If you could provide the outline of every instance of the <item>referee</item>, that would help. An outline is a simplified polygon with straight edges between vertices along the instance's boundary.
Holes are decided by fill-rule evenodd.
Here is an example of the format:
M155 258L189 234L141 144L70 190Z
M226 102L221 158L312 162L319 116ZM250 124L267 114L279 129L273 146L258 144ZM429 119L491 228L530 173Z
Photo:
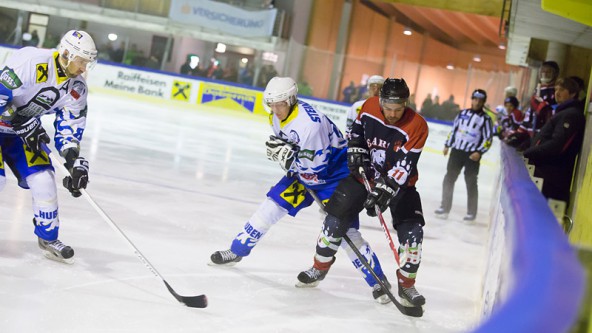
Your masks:
M478 205L478 186L477 181L481 157L491 147L493 132L491 119L484 111L483 107L487 97L486 91L477 88L471 95L471 108L460 111L454 120L453 128L446 141L443 153L445 157L452 147L447 166L447 172L444 178L441 206L435 212L436 216L446 220L452 205L454 185L463 167L468 196L467 211L464 221L475 221Z

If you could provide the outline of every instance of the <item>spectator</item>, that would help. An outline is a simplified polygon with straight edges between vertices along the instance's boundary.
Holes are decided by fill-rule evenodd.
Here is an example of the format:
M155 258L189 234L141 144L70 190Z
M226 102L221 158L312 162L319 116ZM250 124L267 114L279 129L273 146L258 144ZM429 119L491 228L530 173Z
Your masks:
M432 97L431 93L428 93L422 104L421 109L421 115L427 118L434 118L433 114L432 113L432 106L433 104Z
M504 139L516 131L519 127L522 121L523 117L522 111L518 108L519 104L518 99L514 96L508 96L504 101L504 107L505 113L499 115L498 120L499 123L496 132L502 140Z
M462 110L454 120L453 128L446 141L443 153L446 157L450 148L452 148L447 166L447 171L443 181L442 201L440 208L434 212L438 218L447 219L452 206L454 186L460 172L464 168L464 173L467 190L467 214L463 221L475 221L478 205L478 186L477 179L482 155L488 151L491 145L493 132L491 119L485 112L483 108L488 94L483 89L476 89L472 94L472 106L468 109Z
M525 112L522 123L517 131L507 138L507 143L512 146L516 147L521 151L529 147L531 143L531 140L553 114L556 103L554 93L555 81L559 74L559 67L557 63L553 61L547 61L542 64L539 74L539 83L536 88L535 92L530 99L530 106Z
M415 100L415 94L411 94L409 98L408 105L408 107L417 112L418 112L417 107Z
M342 91L343 95L343 102L349 104L353 103L353 96L355 95L356 89L355 85L353 81L350 81L350 84Z
M146 61L144 65L146 67L152 69L160 69L160 63L159 59L155 55L151 55Z
M125 42L122 41L118 49L115 49L111 52L110 57L113 62L121 63L123 60L125 48Z
M40 40L38 35L37 30L33 30L31 34L30 33L30 38L27 40L26 41L23 35L23 43L22 43L24 47L29 46L37 47L39 43Z
M191 62L191 58L192 57L188 56L186 57L186 61L182 64L180 68L179 73L183 75L191 75L193 70L193 69L190 64Z
M557 80L554 93L557 104L556 113L543 127L537 135L532 146L524 151L524 155L535 167L534 176L544 178L542 192L545 197L566 202L568 207L570 200L570 189L576 158L581 150L585 126L585 117L582 106L578 98L580 88L577 81L570 78Z
M299 82L298 85L298 89L299 95L304 96L311 96L313 95L313 91L311 86L310 86L306 80L305 81Z
M451 93L448 100L444 101L441 106L441 119L446 120L453 120L456 116L460 109L459 110L459 105L455 103L454 98L454 97Z

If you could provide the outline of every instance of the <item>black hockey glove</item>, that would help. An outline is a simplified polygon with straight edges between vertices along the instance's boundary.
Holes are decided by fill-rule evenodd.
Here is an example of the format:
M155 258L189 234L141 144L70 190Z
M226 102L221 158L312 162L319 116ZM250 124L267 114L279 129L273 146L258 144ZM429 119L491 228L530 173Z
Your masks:
M89 164L87 160L82 157L77 157L74 161L69 169L71 175L64 178L63 181L63 186L70 191L73 197L77 197L81 196L80 189L84 189L87 187L88 181ZM67 168L69 163L65 163Z
M38 154L43 150L43 143L48 144L51 140L42 126L41 121L37 118L33 117L23 122L18 121L12 122L13 128L15 132L22 140L25 144L33 153Z
M295 146L288 142L280 138L274 136L270 136L270 139L266 142L267 152L267 158L272 161L278 162L284 171L288 171L292 165L296 157L297 150Z
M381 212L383 212L387 209L392 199L396 196L399 191L399 187L396 183L392 182L385 181L382 177L378 179L374 188L368 195L367 199L364 203L364 206L367 210L367 214L373 217L377 216L375 209L377 205Z
M347 158L347 164L351 174L357 177L360 177L360 167L364 168L363 169L368 177L368 171L370 168L370 158L368 150L365 148L360 146L361 140L357 139L353 139L348 143Z

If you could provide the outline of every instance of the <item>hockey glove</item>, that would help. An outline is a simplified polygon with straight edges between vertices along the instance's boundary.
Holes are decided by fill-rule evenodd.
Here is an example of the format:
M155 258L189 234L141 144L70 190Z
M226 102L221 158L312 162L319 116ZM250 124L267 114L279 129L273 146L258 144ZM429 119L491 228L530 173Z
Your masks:
M399 187L396 183L392 182L387 183L383 177L378 179L374 188L368 195L367 199L364 203L364 206L367 210L367 215L374 217L377 215L375 209L377 205L381 212L385 211L391 202L392 199L396 196L399 191Z
M87 160L82 157L78 157L73 163L72 167L73 168L69 169L71 175L64 178L63 181L63 186L70 191L73 197L77 197L81 196L80 189L84 189L87 187L88 181L89 164ZM67 162L65 165L67 166Z
M15 132L22 140L25 144L33 153L38 154L43 150L43 143L48 144L50 141L50 139L45 130L44 130L40 121L38 118L33 117L28 120L24 122L12 122L13 128Z
M270 136L270 139L266 142L267 152L267 158L272 161L278 162L284 171L288 171L292 165L295 159L296 155L296 151L295 146L284 140L280 138L274 136Z

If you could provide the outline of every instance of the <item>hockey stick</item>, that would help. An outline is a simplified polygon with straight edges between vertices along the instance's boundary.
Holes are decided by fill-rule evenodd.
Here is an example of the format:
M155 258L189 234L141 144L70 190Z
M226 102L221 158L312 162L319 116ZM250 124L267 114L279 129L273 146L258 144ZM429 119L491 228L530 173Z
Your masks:
M420 306L406 306L400 303L386 286L382 280L378 277L374 270L366 260L366 259L360 252L355 245L351 240L348 235L344 235L343 238L356 255L359 260L370 273L376 281L381 287L385 292L389 298L400 312L405 315L413 317L422 317L423 313L423 308ZM314 191L310 189L305 187L309 194L313 197L314 201L318 204L324 213L326 214L325 207L323 203Z
M377 205L375 205L375 211L379 219L381 225L390 247L394 255L396 261L399 267L401 267L401 263L398 251L395 246L381 211ZM360 167L359 172L362 177L366 190L370 193L372 190L370 185L363 167Z
M198 296L182 296L175 292L165 279L162 276L132 242L104 211L92 198L85 189L80 189L82 195L103 219L128 245L134 252L139 260L157 277L162 280L170 293L180 302L189 307L196 308L206 308L208 304L207 296L203 294ZM46 146L46 150L55 161L62 174L69 176L70 174L64 165L60 161L62 160L53 152Z

